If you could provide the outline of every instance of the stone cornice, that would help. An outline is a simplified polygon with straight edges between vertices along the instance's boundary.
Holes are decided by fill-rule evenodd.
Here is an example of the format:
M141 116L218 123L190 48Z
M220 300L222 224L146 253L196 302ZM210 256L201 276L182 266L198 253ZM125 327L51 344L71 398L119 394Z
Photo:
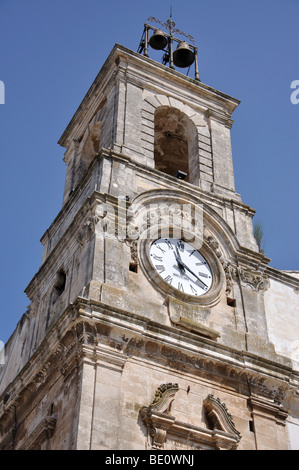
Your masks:
M220 124L224 124L227 128L231 129L234 122L231 118L229 114L227 113L220 112L215 110L208 109L206 113L207 118L212 119L220 123Z
M277 356L272 361L245 351L238 351L188 331L157 323L136 314L112 307L101 302L78 298L76 302L69 307L59 319L56 324L48 333L39 347L16 377L3 392L0 398L0 416L12 413L15 406L22 402L22 394L31 390L31 394L45 382L50 373L56 371L58 363L62 373L68 375L73 368L79 366L85 356L96 364L98 360L110 363L112 367L122 368L126 360L135 355L141 359L146 358L152 361L157 361L162 365L163 361L181 363L185 370L204 376L208 375L209 380L219 380L219 376L223 376L232 387L242 384L245 389L249 386L262 396L281 402L295 396L299 381L299 374L294 371L291 366L283 363L283 358ZM112 350L108 337L97 338L97 331L109 331L111 327L120 332L119 339L129 331L129 336L137 341L119 342L114 336ZM154 351L149 358L143 344L155 342ZM104 356L102 356L101 343L106 344L103 350ZM103 330L97 330L96 325L102 325ZM112 352L116 347L117 355Z
M270 279L272 279L289 286L289 287L294 288L298 293L299 291L299 278L291 275L289 272L278 270L269 266L266 269L265 274L267 274L268 275ZM297 270L296 273L299 273Z
M288 416L287 410L283 408L283 406L274 402L270 402L253 396L251 396L248 401L254 416L259 416L265 418L269 417L273 419L278 424L286 426L286 420Z
M262 373L264 380L267 375L272 381L281 380L285 381L286 377L294 377L294 372L289 361L285 365L283 357L277 356L275 360L270 360L246 351L238 351L218 343L208 338L205 338L187 330L186 331L167 325L158 324L150 319L116 308L98 301L92 301L81 298L77 300L81 306L81 320L85 319L91 321L101 320L101 322L122 328L129 329L139 335L141 334L143 339L152 341L156 340L166 347L174 347L176 351L180 350L188 355L196 355L200 361L213 361L215 364L219 362L220 369L223 366L227 371L235 369L243 376L244 366L249 377L252 373L252 381L256 380L256 374Z

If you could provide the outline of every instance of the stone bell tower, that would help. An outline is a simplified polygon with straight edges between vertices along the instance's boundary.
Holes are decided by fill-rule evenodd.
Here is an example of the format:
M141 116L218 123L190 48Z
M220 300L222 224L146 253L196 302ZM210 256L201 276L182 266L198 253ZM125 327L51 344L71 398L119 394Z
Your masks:
M196 47L188 42L174 39L172 20L160 25L168 32L151 26L153 19L145 25L143 37L137 53L116 44L60 139L59 144L65 148L66 178L61 210L42 238L43 252L41 267L25 290L31 303L5 348L6 360L0 371L0 449L86 449L119 450L170 449L174 450L221 449L289 449L297 442L298 416L298 358L284 350L285 333L271 322L271 310L265 300L276 284L283 290L285 303L297 304L298 279L291 273L282 273L268 267L269 259L259 251L253 235L252 222L254 212L235 191L230 132L233 122L231 117L239 101L202 83L199 79ZM288 310L290 341L295 341L295 312ZM150 47L164 52L163 65L149 58ZM190 78L176 69L187 63L195 67L195 78Z

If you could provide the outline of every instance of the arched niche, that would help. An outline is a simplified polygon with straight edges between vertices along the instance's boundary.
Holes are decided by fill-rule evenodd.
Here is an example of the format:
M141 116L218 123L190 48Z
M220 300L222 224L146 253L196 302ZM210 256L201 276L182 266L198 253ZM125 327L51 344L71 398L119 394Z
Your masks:
M185 180L193 184L199 184L199 169L198 146L198 139L196 126L186 114L175 108L164 106L156 108L154 119L154 152L155 168L169 175L176 177L178 170L187 174Z
M101 126L101 122L98 121L98 122L93 125L85 139L82 146L81 155L81 160L85 168L87 168L99 150L100 140Z

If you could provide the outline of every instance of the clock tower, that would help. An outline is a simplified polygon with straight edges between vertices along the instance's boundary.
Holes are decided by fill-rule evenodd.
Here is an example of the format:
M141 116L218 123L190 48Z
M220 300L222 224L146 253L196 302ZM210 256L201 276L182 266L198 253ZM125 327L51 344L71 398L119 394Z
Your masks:
M269 260L258 248L253 235L252 220L255 211L244 202L235 190L230 131L233 123L232 115L239 101L199 81L196 46L191 41L177 41L173 34L173 21L162 25L167 32L151 26L152 18L145 26L138 53L116 44L58 142L65 150L66 178L61 210L42 238L43 252L41 267L25 290L31 303L5 348L6 360L1 369L0 412L1 449L187 450L208 449L290 449L298 437L298 356L287 352L283 345L287 334L294 343L295 314L288 310L289 332L281 331L271 316L275 284L283 290L286 305L296 305L299 282L296 274L279 272L268 266ZM164 52L162 65L148 57L151 47ZM195 66L195 78L190 78L176 69L186 65Z

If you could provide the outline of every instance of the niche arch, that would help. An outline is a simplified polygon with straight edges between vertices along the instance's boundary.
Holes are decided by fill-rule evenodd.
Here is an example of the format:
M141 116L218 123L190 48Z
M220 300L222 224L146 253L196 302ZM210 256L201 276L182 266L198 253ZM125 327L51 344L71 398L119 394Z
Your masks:
M85 170L87 168L99 150L101 133L101 123L102 122L98 121L90 127L86 133L83 139L79 149L81 163Z
M180 110L176 108L168 106L160 106L155 109L154 118L154 154L155 168L176 178L178 170L187 174L185 180L193 184L199 185L199 167L198 144L198 135L196 126L188 116Z

